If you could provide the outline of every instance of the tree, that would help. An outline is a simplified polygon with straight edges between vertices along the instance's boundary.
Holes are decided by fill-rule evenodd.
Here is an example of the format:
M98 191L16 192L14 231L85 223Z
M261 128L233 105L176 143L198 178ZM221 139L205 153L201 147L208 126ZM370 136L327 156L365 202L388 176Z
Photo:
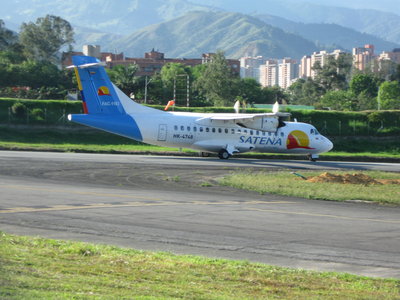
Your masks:
M181 105L186 104L188 84L188 76L190 77L190 67L184 65L180 63L167 63L162 67L160 74L163 85L164 91L164 101L171 99L175 96L176 104ZM189 86L190 84L190 79L189 80Z
M127 65L118 65L109 70L108 73L112 82L114 82L126 95L130 95L131 93L135 94L137 89L138 89L137 82L138 77L136 77L136 73L139 67L135 64L131 64Z
M233 106L236 94L235 91L235 84L237 81L237 77L233 73L230 66L228 65L223 52L219 51L212 57L212 61L207 63L203 73L201 75L195 82L195 87L200 93L202 95L213 102L215 106Z
M385 81L380 85L378 99L378 103L380 104L380 108L383 109L400 109L400 85L398 81Z
M397 64L395 70L396 71L392 74L391 79L392 81L396 81L400 82L400 64Z
M347 80L350 75L350 71L352 66L352 56L349 54L341 54L336 58L332 56L328 56L326 62L323 67L318 63L314 64L313 70L317 72L316 78L315 79L316 83L320 85L324 91L347 89L348 85Z
M23 23L21 27L20 38L20 42L24 47L26 56L29 58L41 61L50 61L54 62L57 61L56 56L58 52L63 46L67 46L71 51L74 40L73 37L73 30L69 22L57 16L47 15L46 17L37 19L35 23L32 22L28 23Z
M319 102L321 97L325 92L323 88L315 81L311 77L306 79L300 79L295 82L288 88L290 95L290 103L294 104L305 105L317 105Z
M322 97L320 101L320 105L325 108L328 108L334 110L356 110L357 106L357 99L355 95L350 91L342 90L336 90L332 91L329 91Z
M248 103L267 103L265 102L264 102L262 90L261 86L255 79L251 78L244 78L238 80L237 87L238 93L237 91L237 96L242 98L242 99Z
M17 41L17 35L12 31L6 28L4 23L3 20L0 19L0 51L8 50L9 49L11 45L15 44Z
M379 87L382 81L377 77L372 74L369 74L359 73L354 75L349 84L350 90L357 96L359 96L363 92L365 96L373 98L377 96Z

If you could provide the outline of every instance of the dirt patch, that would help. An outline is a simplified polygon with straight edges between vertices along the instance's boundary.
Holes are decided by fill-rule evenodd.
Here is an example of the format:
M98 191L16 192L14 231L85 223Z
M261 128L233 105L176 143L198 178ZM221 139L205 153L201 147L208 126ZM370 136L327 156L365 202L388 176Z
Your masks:
M326 172L318 176L308 178L307 181L311 182L320 183L330 183L353 184L371 185L394 184L400 184L400 179L375 179L367 175L360 173L346 174L342 175L329 173L330 172Z

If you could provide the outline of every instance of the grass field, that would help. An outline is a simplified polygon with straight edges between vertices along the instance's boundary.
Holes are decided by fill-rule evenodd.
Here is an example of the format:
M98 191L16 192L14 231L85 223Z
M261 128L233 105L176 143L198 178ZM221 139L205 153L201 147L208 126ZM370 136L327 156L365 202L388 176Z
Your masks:
M376 185L354 184L328 183L317 183L304 180L288 171L281 171L279 172L244 172L231 174L220 181L221 184L238 188L255 191L261 193L269 193L313 199L330 200L338 201L355 200L370 201L387 204L391 204L400 205L400 184ZM374 171L363 171L358 173L362 173L376 179L400 179L400 173L394 173ZM307 171L300 171L301 175L308 177L320 175L323 172ZM332 174L340 174L353 173L356 171L349 171L345 172L333 171Z
M0 299L188 299L380 299L397 299L400 294L400 280L390 279L376 279L336 273L322 273L276 267L242 261L233 261L190 256L181 256L165 253L156 253L74 242L15 236L0 232Z

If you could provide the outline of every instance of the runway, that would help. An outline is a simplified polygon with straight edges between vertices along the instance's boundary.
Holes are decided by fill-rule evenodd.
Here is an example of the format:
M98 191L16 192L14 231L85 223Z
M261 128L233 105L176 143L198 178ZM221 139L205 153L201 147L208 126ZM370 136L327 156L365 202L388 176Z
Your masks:
M400 278L400 209L364 203L343 203L307 200L298 198L258 194L215 185L213 180L235 170L248 168L269 170L284 169L370 169L392 171L400 171L400 164L332 162L236 159L226 161L210 158L113 155L0 151L0 230L10 233L25 235L37 235L59 239L67 239L118 245L131 248L247 260L282 266L328 271L340 271L371 276Z

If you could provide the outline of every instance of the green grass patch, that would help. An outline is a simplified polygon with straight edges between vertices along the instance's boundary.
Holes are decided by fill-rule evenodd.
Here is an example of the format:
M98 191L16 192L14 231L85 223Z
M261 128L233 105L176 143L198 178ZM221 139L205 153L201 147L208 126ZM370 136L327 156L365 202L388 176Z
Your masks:
M347 184L335 183L319 183L309 182L294 175L289 171L273 172L255 172L249 171L231 174L220 180L220 184L237 188L255 191L261 193L268 193L314 199L340 201L355 200L372 201L380 203L400 205L400 185L396 184L380 185ZM400 173L394 173L375 171L365 171L361 172L357 171L359 173L365 174L375 179L400 179ZM300 173L306 177L318 176L323 172L319 171L301 171ZM333 171L329 173L338 174L355 173L356 171Z
M242 261L233 261L191 256L179 256L166 253L154 253L92 244L8 235L0 232L0 299L7 299L396 299L400 293L400 280L390 279L377 279L337 273L322 273L276 267Z

